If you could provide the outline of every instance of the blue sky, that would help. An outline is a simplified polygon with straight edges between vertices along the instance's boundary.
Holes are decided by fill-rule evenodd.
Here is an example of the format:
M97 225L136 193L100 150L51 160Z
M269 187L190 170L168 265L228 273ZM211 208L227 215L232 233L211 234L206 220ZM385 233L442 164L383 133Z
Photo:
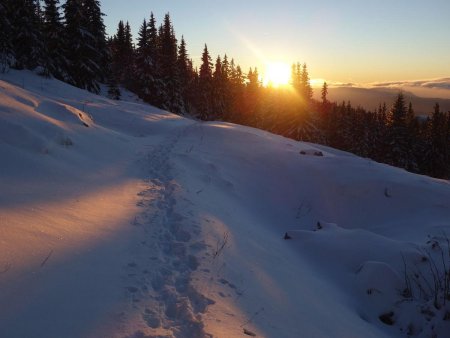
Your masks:
M450 73L450 0L342 0L338 1L266 0L230 0L226 1L202 0L102 0L102 6L108 33L114 34L119 20L129 21L135 37L144 17L148 18L152 10L160 24L165 13L170 12L177 36L185 35L190 55L195 61L199 58L205 42L214 58L225 53L232 57L246 70L251 66L256 66L263 71L266 61L307 62L312 78L323 78L329 81L366 83L371 82L448 77Z

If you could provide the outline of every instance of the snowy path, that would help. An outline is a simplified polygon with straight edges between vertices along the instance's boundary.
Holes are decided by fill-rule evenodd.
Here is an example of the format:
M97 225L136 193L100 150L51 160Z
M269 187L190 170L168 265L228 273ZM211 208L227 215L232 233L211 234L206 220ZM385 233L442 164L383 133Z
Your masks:
M191 284L191 275L199 266L199 255L206 247L203 242L195 242L195 238L199 236L200 231L189 208L191 203L188 199L183 198L183 191L174 178L172 165L170 159L175 149L189 126L171 135L146 155L149 171L145 190L139 194L141 199L137 204L144 210L135 218L134 225L141 228L141 239L138 248L134 254L135 259L127 264L127 290L131 308L141 314L141 327L131 337L141 337L150 330L152 335L172 335L176 337L201 337L206 336L200 314L204 313L210 301L195 289ZM122 322L131 322L124 315ZM135 329L137 322L131 321Z

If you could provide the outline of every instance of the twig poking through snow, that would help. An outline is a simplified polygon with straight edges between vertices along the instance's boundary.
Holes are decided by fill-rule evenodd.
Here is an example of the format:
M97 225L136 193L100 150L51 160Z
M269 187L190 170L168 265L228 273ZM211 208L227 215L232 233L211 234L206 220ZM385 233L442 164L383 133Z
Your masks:
M256 336L256 334L244 328L243 331L243 333L249 336L257 337Z
M385 188L384 193L385 196L389 198L392 197L392 196L389 191L388 188Z
M51 256L53 254L53 250L52 249L46 257L41 264L41 268L44 266Z
M229 234L227 230L223 235L223 237L222 239L217 241L217 244L216 249L213 255L213 259L217 258L221 254L228 242Z
M301 202L298 208L297 207L296 219L299 219L307 215L311 212L312 208L310 202Z
M254 318L260 314L260 313L264 311L264 307L262 307L257 311L245 322L240 326L242 327L252 322Z

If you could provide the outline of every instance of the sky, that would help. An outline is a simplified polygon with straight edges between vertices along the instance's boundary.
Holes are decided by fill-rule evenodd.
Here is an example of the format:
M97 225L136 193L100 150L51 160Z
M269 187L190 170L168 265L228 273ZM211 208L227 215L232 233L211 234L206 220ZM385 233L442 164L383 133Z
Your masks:
M231 57L247 71L249 67L258 67L262 73L267 62L306 62L312 79L325 79L332 83L366 83L443 78L450 76L450 0L322 0L313 1L293 0L231 0L225 1L203 0L103 0L102 5L108 34L114 34L119 20L129 21L135 38L143 20L153 12L159 25L167 11L171 16L177 37L185 36L190 56L198 63L205 42L213 58L226 54Z

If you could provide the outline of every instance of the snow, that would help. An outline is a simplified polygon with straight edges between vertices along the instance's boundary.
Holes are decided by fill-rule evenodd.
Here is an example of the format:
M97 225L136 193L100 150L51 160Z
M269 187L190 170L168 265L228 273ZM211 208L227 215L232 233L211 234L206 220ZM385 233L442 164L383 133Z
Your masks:
M0 76L0 326L0 337L246 337L380 337L449 335L450 320L443 320L450 311L448 303L437 310L414 286L414 299L407 299L401 295L405 287L405 274L411 278L418 271L432 282L428 261L434 261L440 274L442 269L440 248L446 249L446 234L450 234L450 182L417 175L319 145L297 142L254 129L221 122L204 123L172 114L142 103L130 93L123 90L122 101L114 101L26 71L12 71ZM392 326L382 322L380 317L393 321ZM284 241L285 232L292 238Z

